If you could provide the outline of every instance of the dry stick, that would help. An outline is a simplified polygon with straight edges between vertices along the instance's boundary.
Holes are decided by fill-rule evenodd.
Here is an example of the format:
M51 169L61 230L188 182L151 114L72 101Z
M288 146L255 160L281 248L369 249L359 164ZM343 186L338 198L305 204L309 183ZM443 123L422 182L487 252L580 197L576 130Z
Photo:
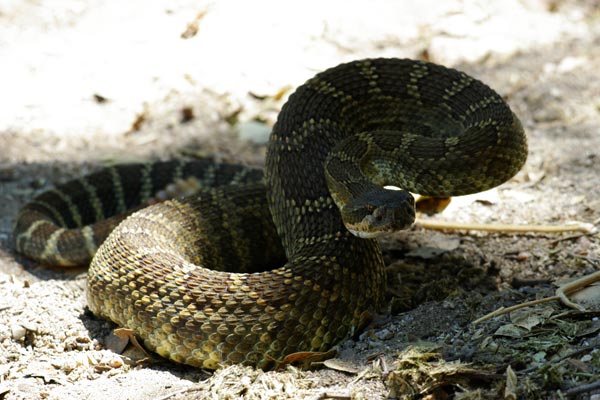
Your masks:
M560 300L565 306L581 311L585 311L585 307L571 301L567 296L569 294L580 290L596 282L600 282L600 270L565 284L555 290L556 295L515 305L507 308L500 308L472 322L476 324L501 315L523 308L533 306L537 304L545 303L556 300Z
M569 389L569 390L563 393L568 396L572 396L581 394L591 392L600 388L600 380L596 380L596 381Z
M519 309L539 304L557 300L560 298L556 295L554 296L548 297L527 302L518 304L510 307L502 307L494 311L483 316L472 322L473 324L477 324L497 316L503 315Z
M506 308L500 308L473 321L473 325L500 315L503 315L518 309L556 300L560 300L565 306L581 311L587 311L584 307L571 301L567 296L569 294L575 292L596 282L600 281L600 271L587 275L563 285L555 290L555 296L540 299L523 303Z
M556 295L565 305L569 307L574 308L580 311L585 311L585 308L575 303L568 299L567 294L577 291L595 282L600 281L600 270L591 274L585 276L576 280L563 285L556 290Z
M526 225L504 224L488 224L451 222L431 220L425 220L418 218L416 224L426 229L439 230L473 230L493 232L526 233L532 232L541 233L579 232L588 233L594 233L595 230L592 224L578 222L573 224L561 225Z

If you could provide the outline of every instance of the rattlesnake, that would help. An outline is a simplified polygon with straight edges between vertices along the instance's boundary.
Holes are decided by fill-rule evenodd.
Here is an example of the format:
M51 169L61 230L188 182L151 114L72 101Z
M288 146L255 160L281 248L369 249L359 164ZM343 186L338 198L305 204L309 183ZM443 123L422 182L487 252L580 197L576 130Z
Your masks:
M15 249L40 262L69 265L84 263L96 252L88 273L87 303L94 313L134 330L149 349L178 362L211 369L237 362L269 369L286 355L300 351L324 351L351 334L366 313L381 309L385 284L384 266L377 242L369 237L408 227L414 220L414 201L409 192L435 196L461 195L488 189L509 179L522 167L528 151L522 125L500 96L481 82L461 72L426 62L397 59L369 59L346 63L318 74L296 90L284 105L269 140L265 178L260 171L229 165L216 165L204 161L155 163L108 168L94 175L70 182L39 196L23 208L15 225ZM168 182L194 175L205 189L193 197L169 200L138 211L112 230L127 214L125 209L147 201ZM95 225L87 225L113 214L118 216ZM385 189L385 185L399 186L401 191Z

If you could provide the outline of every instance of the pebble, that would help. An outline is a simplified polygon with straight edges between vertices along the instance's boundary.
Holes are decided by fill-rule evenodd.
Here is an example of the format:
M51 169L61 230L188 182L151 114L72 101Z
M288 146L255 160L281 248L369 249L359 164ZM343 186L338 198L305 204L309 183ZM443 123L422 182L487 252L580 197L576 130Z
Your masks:
M392 338L393 336L393 332L386 328L385 328L376 332L375 335L379 340L388 340Z
M555 105L549 105L543 108L539 108L533 111L533 117L534 121L539 122L550 122L564 119L565 115L562 109Z
M264 144L268 142L269 135L272 128L262 122L254 121L247 121L247 122L240 124L238 128L238 134L240 139L245 140L252 142L256 144Z
M576 57L568 56L563 59L560 62L556 67L557 71L561 73L566 73L571 71L581 66L585 65L587 60L583 57Z
M114 369L119 368L123 366L123 362L121 358L119 357L113 357L108 363L109 366Z
M20 341L24 339L27 331L24 327L18 324L12 324L11 327L11 333L12 339L16 341Z

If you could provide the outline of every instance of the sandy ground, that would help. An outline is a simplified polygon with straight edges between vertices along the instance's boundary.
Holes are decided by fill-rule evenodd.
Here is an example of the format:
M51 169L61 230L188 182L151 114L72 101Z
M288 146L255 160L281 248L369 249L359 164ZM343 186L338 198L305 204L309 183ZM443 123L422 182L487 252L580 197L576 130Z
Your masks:
M600 5L594 1L507 0L499 1L330 1L279 2L275 1L148 2L0 0L0 236L0 399L32 399L337 398L459 398L556 398L560 396L587 398L598 391L600 366L598 312L575 313L558 304L539 306L474 327L470 321L496 308L552 294L554 285L597 270L600 263L599 234L526 235L443 233L416 228L383 240L388 269L390 313L367 329L358 340L341 344L338 357L313 370L260 371L234 366L212 374L159 360L141 362L134 348L120 355L110 338L113 326L92 316L84 305L85 270L47 270L16 255L9 246L11 227L19 207L38 192L111 162L164 158L195 152L226 160L262 166L266 135L289 91L322 69L357 58L386 56L420 58L460 68L486 82L504 96L525 125L531 150L526 166L513 180L490 192L457 200L437 218L462 222L557 224L576 220L598 224L600 217Z

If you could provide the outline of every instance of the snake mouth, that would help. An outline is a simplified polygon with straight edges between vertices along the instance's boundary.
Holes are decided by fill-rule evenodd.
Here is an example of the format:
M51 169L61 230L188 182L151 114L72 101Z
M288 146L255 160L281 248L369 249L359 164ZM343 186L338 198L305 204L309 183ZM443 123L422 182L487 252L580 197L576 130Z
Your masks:
M391 233L391 231L389 232L368 232L362 231L355 229L351 229L347 227L348 231L355 236L360 238L363 239L374 239L381 236Z
M414 199L408 192L400 191L392 191L378 199L380 204L376 206L371 203L364 204L358 211L362 214L362 218L357 222L344 220L345 228L354 235L361 238L373 238L410 228L414 222L415 216Z
M373 213L365 216L359 224L346 224L346 228L354 235L361 238L374 238L395 232L396 231L407 229L411 227L414 220L414 212L412 213L413 217L405 214L411 214L409 209L409 213L403 212L403 218L398 219L397 215L395 215L397 210L383 206L374 210Z

